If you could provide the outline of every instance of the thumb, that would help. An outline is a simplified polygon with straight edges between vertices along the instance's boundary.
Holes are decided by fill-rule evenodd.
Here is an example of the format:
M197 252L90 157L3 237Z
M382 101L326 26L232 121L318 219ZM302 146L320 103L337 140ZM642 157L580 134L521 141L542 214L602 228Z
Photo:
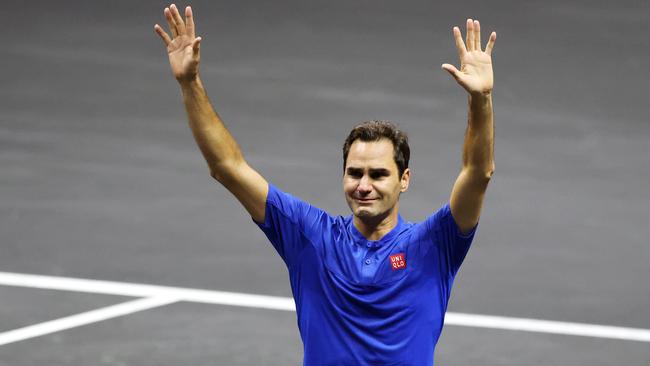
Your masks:
M200 47L200 43L202 39L201 37L197 37L192 43L193 54L194 56L198 56L199 55Z
M453 65L445 63L441 65L441 68L445 70L451 74L456 80L459 80L460 73L458 69Z

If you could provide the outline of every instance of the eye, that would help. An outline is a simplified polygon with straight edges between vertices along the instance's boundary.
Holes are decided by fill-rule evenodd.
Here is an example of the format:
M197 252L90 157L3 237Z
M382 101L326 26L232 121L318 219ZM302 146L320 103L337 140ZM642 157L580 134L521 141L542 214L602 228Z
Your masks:
M373 179L378 180L388 176L389 174L388 172L384 171L377 171L375 172L371 172L370 177Z
M355 178L361 178L363 174L364 173L360 170L351 168L347 170L347 175L352 177Z

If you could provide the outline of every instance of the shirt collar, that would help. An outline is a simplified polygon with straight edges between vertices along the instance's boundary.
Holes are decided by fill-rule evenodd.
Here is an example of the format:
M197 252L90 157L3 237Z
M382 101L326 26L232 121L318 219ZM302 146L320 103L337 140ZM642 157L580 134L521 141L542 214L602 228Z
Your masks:
M377 247L381 246L385 243L389 242L399 234L404 223L403 219L399 213L397 219L397 223L395 227L378 240L374 241L366 239L358 230L355 226L353 222L353 215L350 216L349 225L349 230L352 236L357 243L371 247Z

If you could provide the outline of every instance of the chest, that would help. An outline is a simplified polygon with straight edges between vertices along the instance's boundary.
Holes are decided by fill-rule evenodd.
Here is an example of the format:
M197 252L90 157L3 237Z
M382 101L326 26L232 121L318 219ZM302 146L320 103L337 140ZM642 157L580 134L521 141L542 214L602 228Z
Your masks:
M416 240L407 232L385 243L367 241L363 242L354 241L349 237L328 238L320 244L322 249L315 260L328 272L348 283L361 286L385 286L396 283L406 286L413 281L421 281L422 269L432 269L425 263L428 259L423 256L423 246L428 244ZM430 272L427 276L431 276Z

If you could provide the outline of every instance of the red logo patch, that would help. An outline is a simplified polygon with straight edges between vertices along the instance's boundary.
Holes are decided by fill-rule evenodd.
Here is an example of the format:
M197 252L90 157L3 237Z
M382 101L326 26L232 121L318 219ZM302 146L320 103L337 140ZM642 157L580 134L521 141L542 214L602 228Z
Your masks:
M405 257L404 253L400 253L392 255L390 257L391 266L393 270L397 270L406 268L406 264Z

